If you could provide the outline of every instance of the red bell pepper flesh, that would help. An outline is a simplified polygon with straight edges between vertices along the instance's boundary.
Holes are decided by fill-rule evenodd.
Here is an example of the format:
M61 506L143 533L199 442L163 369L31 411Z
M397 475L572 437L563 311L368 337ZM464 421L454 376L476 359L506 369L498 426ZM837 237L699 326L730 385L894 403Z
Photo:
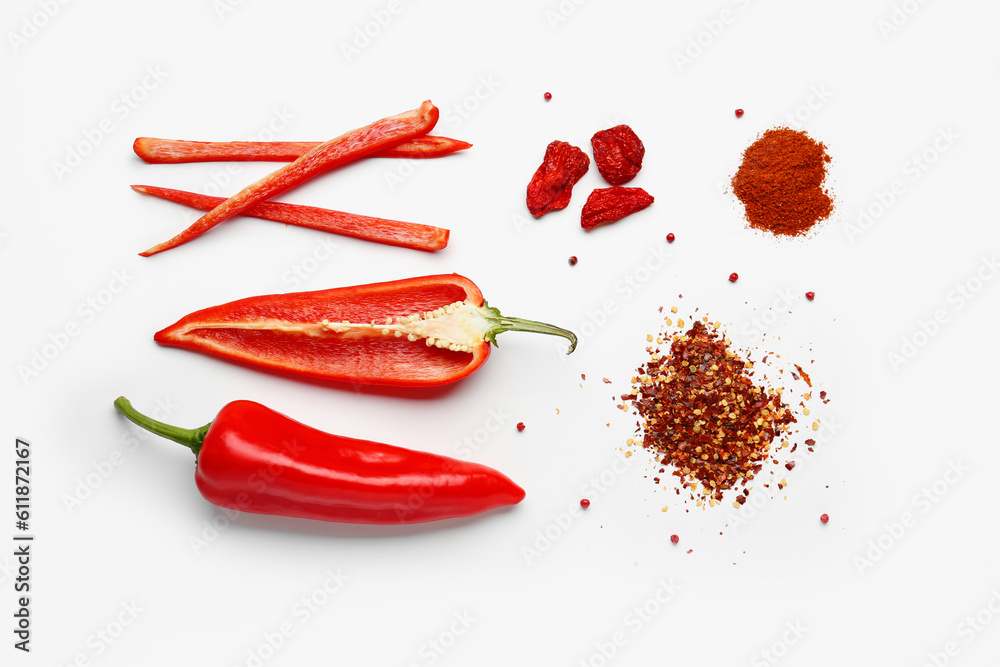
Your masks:
M252 401L235 401L225 405L210 425L197 429L183 429L164 424L138 413L123 396L114 401L119 412L142 428L190 447L196 456L196 485L204 498L217 506L260 514L294 517L334 522L388 525L418 523L468 516L519 503L525 496L524 490L500 472L480 464L374 442L330 434L308 426Z
M497 310L486 305L480 289L468 278L455 274L429 276L318 291L252 297L197 311L155 334L154 338L159 344L182 347L216 355L234 361L300 376L356 383L415 387L447 384L468 376L485 362L496 335L504 331L527 331L563 336L570 341L569 353L576 345L574 333L547 324L503 316ZM410 333L416 327L433 327L466 315L479 327L479 337L470 339ZM436 319L429 315L452 307L459 302L466 303L449 318Z
M426 100L417 109L379 120L365 127L356 129L323 143L291 162L245 188L201 217L187 229L166 242L159 244L139 255L148 256L173 248L196 238L220 223L259 203L272 198L334 168L429 132L437 122L439 109Z
M261 202L243 211L241 215L245 215L385 244L427 251L436 251L447 246L450 234L449 230L432 226L355 214L314 207L275 202ZM224 202L226 198L146 185L132 185L132 189L140 193L158 197L207 211Z
M208 142L184 140L176 140L148 137L138 137L133 144L133 151L147 163L157 164L225 161L272 161L285 162L292 161L318 146L322 142L264 142L252 141ZM442 157L472 147L471 143L442 136L422 136L374 153L371 157L422 159Z

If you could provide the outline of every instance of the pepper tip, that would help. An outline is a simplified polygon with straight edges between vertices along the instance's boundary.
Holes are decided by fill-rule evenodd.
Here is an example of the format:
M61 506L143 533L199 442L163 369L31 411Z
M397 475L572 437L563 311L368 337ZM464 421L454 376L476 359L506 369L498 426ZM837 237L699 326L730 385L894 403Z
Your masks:
M164 244L159 244L137 254L143 257L149 257L160 252L167 249L173 246L164 247Z

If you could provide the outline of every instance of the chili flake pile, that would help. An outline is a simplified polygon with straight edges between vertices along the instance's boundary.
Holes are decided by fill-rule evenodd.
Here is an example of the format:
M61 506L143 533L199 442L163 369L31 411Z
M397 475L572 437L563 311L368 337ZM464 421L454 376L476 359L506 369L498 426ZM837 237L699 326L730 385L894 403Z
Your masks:
M697 320L686 332L677 332L668 337L665 333L655 341L660 345L669 338L669 355L661 355L659 348L648 347L651 359L638 369L631 392L621 397L624 410L630 402L640 418L639 427L643 435L641 444L657 458L665 471L668 465L691 495L714 505L721 501L724 492L735 487L743 489L734 502L742 505L750 494L747 485L769 460L773 441L789 432L791 424L797 421L790 408L783 402L780 388L773 390L754 384L753 363L745 360L731 349L729 340L719 334L719 324L709 325Z

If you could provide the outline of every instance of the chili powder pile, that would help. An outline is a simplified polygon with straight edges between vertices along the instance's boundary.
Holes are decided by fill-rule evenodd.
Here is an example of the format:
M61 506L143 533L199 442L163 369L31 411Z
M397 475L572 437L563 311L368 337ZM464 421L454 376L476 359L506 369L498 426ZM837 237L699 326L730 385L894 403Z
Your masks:
M741 165L731 181L733 191L744 205L746 218L751 227L784 236L802 236L817 223L828 218L833 211L833 199L823 186L827 165L831 160L825 145L814 140L804 132L782 127L766 131L744 151Z
M680 478L682 486L711 505L721 502L724 492L735 487L743 488L734 501L743 505L750 492L746 486L768 461L772 442L797 421L788 406L782 401L781 392L756 385L752 377L753 363L743 359L730 348L730 342L719 335L718 324L711 326L697 320L686 332L673 334L668 355L662 356L659 349L648 348L650 360L638 369L631 392L621 397L624 404L631 403L640 418L639 426L643 434L642 445L658 459L661 465L672 467L672 474Z

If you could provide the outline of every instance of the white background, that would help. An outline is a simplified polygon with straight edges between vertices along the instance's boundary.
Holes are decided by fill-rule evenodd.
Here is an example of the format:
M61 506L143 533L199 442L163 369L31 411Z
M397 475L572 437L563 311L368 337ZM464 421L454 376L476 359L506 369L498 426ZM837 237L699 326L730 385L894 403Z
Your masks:
M425 665L854 664L988 664L1000 649L1000 582L995 513L996 303L997 8L986 2L674 2L350 3L287 2L59 3L16 0L3 5L0 256L3 319L1 539L13 537L13 442L25 437L32 447L32 654L13 650L13 541L0 551L4 664ZM572 357L548 337L508 333L482 369L453 387L414 394L319 387L154 344L151 334L193 310L251 295L339 286L451 271L467 274L504 313L548 321L582 333ZM139 437L111 406L121 394L177 425L198 427L234 398L253 399L323 430L468 458L502 469L528 491L522 505L477 518L404 528L352 526L223 513L198 496L191 453L164 439ZM825 424L820 449L789 474L787 490L759 507L698 509L652 483L653 466L642 453L616 465L635 420L614 408L660 319L659 306L720 319L738 347L780 353L773 370L799 362L833 400L813 413ZM436 132L473 142L465 154L413 164L371 158L289 192L282 199L451 228L450 247L430 255L252 219L237 218L187 245L146 260L136 253L175 234L193 219L182 207L132 193L134 182L229 195L276 167L271 164L144 165L130 150L137 135L208 140L247 139L275 127L277 140L323 140L428 100L443 110ZM789 122L828 145L836 214L808 239L781 241L745 229L739 204L722 192L745 147L764 129ZM524 189L550 140L561 139L587 149L593 131L628 122L646 143L646 163L634 182L657 197L649 210L589 234L579 228L579 208L601 179L593 167L580 183L568 209L534 221L524 208ZM346 579L334 594L323 591L331 573ZM594 502L587 512L570 511L584 494ZM88 153L62 174L70 152ZM302 598L322 601L305 614Z

